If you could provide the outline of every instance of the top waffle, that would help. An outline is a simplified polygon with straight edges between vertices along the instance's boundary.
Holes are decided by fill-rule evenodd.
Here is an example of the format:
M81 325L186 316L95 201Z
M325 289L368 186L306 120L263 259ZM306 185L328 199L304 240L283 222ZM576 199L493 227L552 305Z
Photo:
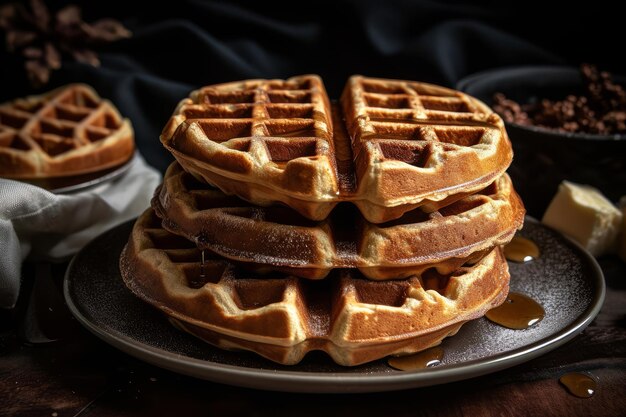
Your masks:
M312 220L323 220L339 201L353 201L369 221L378 223L398 218L405 212L421 206L431 211L485 187L506 170L512 160L512 150L501 119L481 102L457 91L418 82L375 79L355 76L350 79L342 96L341 106L332 107L320 78L312 74L285 80L253 80L209 86L193 92L180 103L162 133L161 140L186 170L223 190L260 205L283 202Z
M134 149L134 135L129 121L122 118L117 110L110 102L101 99L93 89L83 84L73 84L52 91L44 95L28 97L0 105L0 176L18 179L30 179L69 176L95 172L116 166L126 161L132 156Z

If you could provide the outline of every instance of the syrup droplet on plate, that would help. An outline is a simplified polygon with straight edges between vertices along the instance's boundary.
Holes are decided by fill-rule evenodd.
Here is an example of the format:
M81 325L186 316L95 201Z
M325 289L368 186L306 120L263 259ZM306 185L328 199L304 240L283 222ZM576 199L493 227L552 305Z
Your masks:
M567 373L560 377L559 382L564 385L571 394L581 398L589 398L595 394L597 387L597 382L592 376L583 373L573 372L571 373Z
M489 320L505 327L518 330L525 329L539 322L544 318L545 314L543 307L530 297L519 293L511 292L503 304L495 308L488 311L485 315Z
M504 251L506 259L515 262L523 263L531 261L540 257L540 251L537 245L532 240L519 236L515 236L509 243L504 246Z
M392 357L388 358L388 364L393 368L404 371L410 371L423 369L439 365L443 359L444 351L442 347L433 347L418 353L406 356Z

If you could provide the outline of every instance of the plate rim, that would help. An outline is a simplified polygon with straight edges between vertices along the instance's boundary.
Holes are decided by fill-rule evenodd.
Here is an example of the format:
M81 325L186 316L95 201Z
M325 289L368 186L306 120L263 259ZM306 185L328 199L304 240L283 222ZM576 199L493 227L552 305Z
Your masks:
M71 179L73 175L66 176L34 178L16 178L0 177L0 179L18 182L39 188L48 192L58 195L72 194L78 192L86 191L99 185L116 179L124 175L132 168L139 156L139 153L136 149L126 160L108 168L96 170L97 171L74 175L81 176L94 175L94 177L77 183L55 187L49 187L45 185L45 181L67 179Z
M577 249L581 257L595 272L589 279L594 289L593 298L587 308L574 320L561 330L539 340L519 348L497 354L488 359L480 358L439 368L408 372L402 371L371 375L328 372L310 372L253 368L213 362L174 353L167 350L146 344L114 329L104 329L93 323L84 315L71 297L71 282L70 273L73 269L77 258L102 236L133 221L129 221L110 229L91 241L74 256L67 267L63 282L64 297L70 311L77 320L92 333L110 345L136 358L156 366L186 375L210 381L243 387L274 391L312 393L351 393L380 392L414 388L434 385L468 379L509 368L535 358L555 349L572 339L589 325L595 318L603 306L606 293L606 286L603 272L595 258L579 244L568 237L526 215L526 220L551 230Z
M128 172L136 160L137 152L133 152L129 159L121 164L116 166L113 170L105 174L89 180L80 183L47 190L55 194L68 194L89 189L106 182L111 181Z

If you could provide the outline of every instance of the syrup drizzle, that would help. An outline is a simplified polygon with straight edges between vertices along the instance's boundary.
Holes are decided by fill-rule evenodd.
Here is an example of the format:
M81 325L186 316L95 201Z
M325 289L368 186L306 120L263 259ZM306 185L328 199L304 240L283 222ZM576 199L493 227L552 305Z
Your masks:
M200 274L200 278L202 282L204 282L206 277L205 272L205 252L206 251L202 250L201 255Z
M571 372L560 377L559 382L564 385L571 394L581 398L589 398L595 394L597 387L597 381L589 375L583 373Z
M511 241L511 242L504 246L504 251L506 259L516 262L523 263L531 261L540 257L540 251L537 245L532 240L519 236L515 236Z
M485 316L493 322L502 326L512 329L520 330L528 328L538 323L544 318L545 314L543 307L530 297L519 293L511 292L503 304L495 308L488 311Z
M396 357L389 357L388 362L389 366L402 371L410 371L423 369L439 365L444 355L444 350L440 347L434 347L412 355Z

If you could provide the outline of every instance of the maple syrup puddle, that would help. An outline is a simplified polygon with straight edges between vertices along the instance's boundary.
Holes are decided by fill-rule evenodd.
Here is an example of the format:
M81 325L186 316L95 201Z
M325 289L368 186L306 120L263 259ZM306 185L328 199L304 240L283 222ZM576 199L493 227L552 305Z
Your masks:
M569 392L575 396L582 398L589 398L595 394L597 387L597 381L589 375L583 373L571 372L560 377L559 382L566 387Z
M444 355L444 350L440 347L434 347L411 355L396 357L390 357L388 360L388 364L393 368L404 371L410 371L423 369L439 365Z
M544 318L545 314L543 307L530 297L519 293L511 292L503 304L495 308L488 311L485 315L491 321L502 326L512 329L520 330L528 328L538 323Z
M531 261L540 257L540 251L537 245L532 240L519 236L514 236L510 242L504 246L504 252L506 259L514 262L523 263Z

